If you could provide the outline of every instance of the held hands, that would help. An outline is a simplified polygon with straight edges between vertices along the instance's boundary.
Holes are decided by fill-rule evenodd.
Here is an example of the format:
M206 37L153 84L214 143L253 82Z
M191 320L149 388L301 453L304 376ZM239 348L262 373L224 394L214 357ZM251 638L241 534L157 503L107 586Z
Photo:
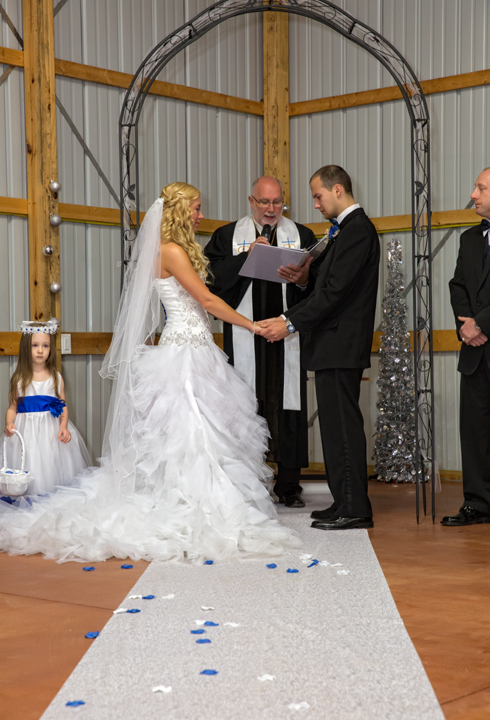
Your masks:
M61 442L66 444L66 443L70 442L71 438L71 434L67 427L60 426L59 435L58 433L58 438Z
M476 329L474 319L467 317L457 317L463 324L459 331L460 337L465 344L475 347L483 345L488 341L488 337L480 330Z
M15 424L11 422L10 423L6 423L4 433L6 437L11 437L16 429Z
M306 286L308 282L309 268L314 258L309 257L304 264L300 267L290 264L286 266L281 266L278 270L279 277L286 280L291 283L301 286Z
M256 322L256 332L266 339L268 342L272 342L280 340L288 336L288 332L285 321L282 318L278 317Z

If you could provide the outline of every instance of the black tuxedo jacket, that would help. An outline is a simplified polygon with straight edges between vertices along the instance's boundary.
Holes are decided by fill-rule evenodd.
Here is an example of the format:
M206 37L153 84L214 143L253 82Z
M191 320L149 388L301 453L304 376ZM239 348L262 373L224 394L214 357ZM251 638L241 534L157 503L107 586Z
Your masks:
M304 338L302 353L302 361L305 368L311 370L342 368L350 369L370 367L370 356L372 344L379 271L380 245L376 229L361 207L347 215L340 225L340 232L316 262L318 275L312 293L288 312L289 319Z
M466 230L461 236L459 253L455 273L449 284L451 303L455 316L458 335L462 324L457 316L472 317L485 334L490 338L490 260L482 267L486 238L482 235L481 225ZM463 344L461 348L458 369L462 374L470 375L477 369L483 354L490 366L490 340L481 346L475 347Z

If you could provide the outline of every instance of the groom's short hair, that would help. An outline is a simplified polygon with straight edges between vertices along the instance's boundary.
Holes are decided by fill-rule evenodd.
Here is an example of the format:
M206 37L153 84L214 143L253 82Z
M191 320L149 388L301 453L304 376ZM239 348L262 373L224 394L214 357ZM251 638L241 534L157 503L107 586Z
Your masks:
M352 195L352 182L350 177L346 171L341 167L337 165L327 165L316 171L311 177L310 182L315 178L320 178L322 186L331 191L335 184L341 185L347 194Z

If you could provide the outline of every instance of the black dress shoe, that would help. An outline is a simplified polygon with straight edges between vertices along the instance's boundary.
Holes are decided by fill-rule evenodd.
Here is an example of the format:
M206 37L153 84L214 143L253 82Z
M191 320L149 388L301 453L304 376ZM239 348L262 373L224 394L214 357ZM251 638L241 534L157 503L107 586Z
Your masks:
M317 510L313 511L310 515L311 519L320 520L328 519L334 516L335 510L330 507L323 510Z
M447 526L454 526L456 527L490 523L490 516L489 512L485 513L477 510L468 506L462 506L457 514L452 516L446 516L441 520L441 524Z
M297 508L301 508L305 507L305 503L298 492L293 494L284 496L280 496L278 499L279 503L283 503L286 507Z
M335 517L335 516L330 519L314 521L311 525L312 528L327 530L340 530L347 529L370 528L374 527L372 517L357 518L349 517Z

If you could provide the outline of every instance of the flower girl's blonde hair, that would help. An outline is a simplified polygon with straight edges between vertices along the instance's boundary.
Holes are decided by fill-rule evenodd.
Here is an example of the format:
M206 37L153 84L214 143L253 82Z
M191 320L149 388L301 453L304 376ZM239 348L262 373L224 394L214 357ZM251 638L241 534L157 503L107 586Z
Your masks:
M203 278L207 278L209 261L204 254L203 249L196 240L191 217L190 203L200 198L200 191L192 185L182 182L173 182L162 189L161 196L164 200L160 234L163 243L173 242L181 246L187 253L196 273Z

